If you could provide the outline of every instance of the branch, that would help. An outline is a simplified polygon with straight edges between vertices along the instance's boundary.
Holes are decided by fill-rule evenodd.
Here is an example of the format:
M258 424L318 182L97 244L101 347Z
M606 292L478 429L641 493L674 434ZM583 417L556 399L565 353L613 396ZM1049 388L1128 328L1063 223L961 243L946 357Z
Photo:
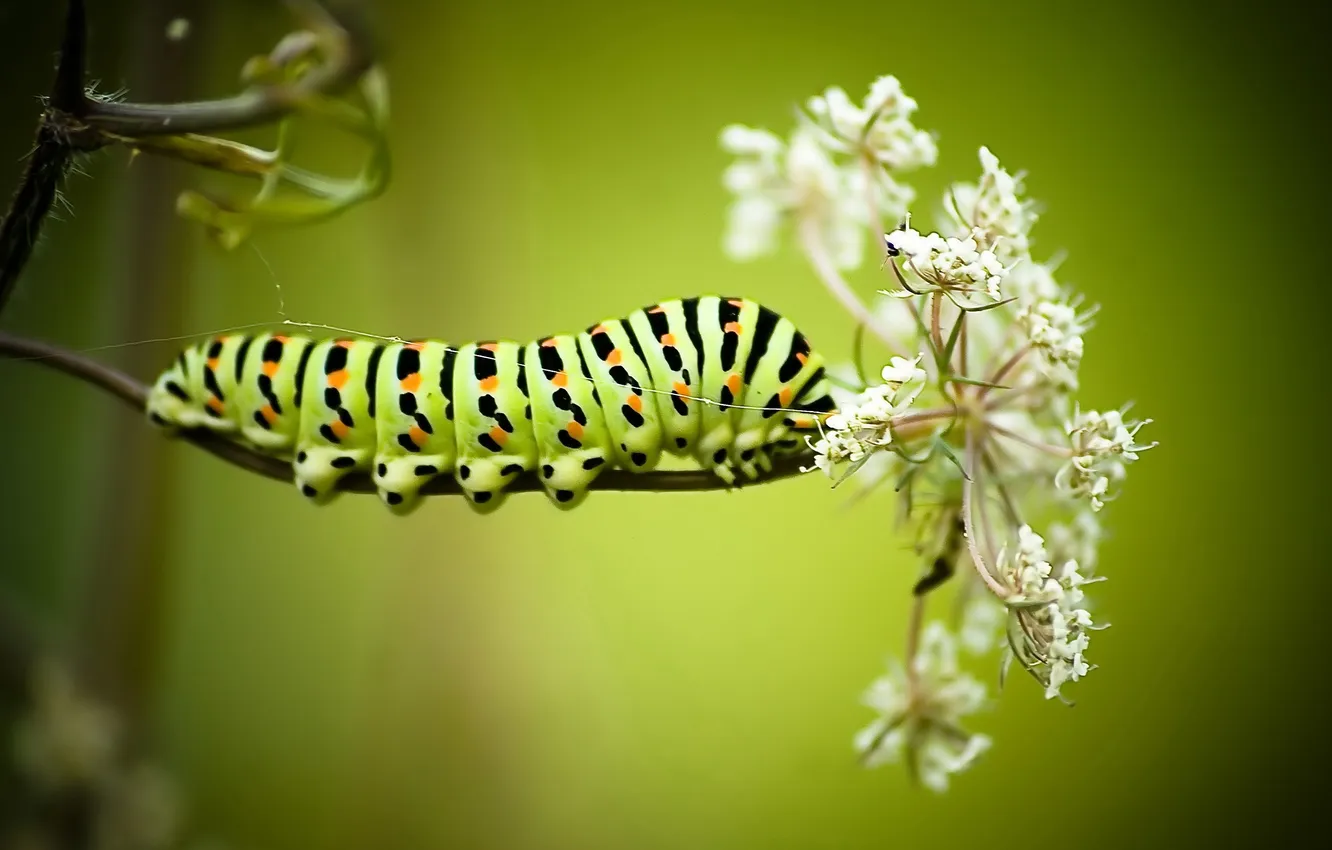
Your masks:
M348 88L372 66L374 61L368 30L350 2L326 4L308 0L287 0L287 4L317 38L326 54L324 64L312 70L294 83L261 86L231 97L214 100L171 104L142 104L108 101L88 102L85 122L92 132L122 136L174 135L239 129L269 123L298 109L320 95L336 94ZM281 43L272 58L278 59L277 53L296 40Z
M145 409L149 388L135 379L109 367L57 346L0 332L0 356L33 361L105 390L142 414ZM665 470L637 473L621 469L609 469L596 479L589 489L600 491L643 491L664 492L725 490L799 476L801 464L809 463L801 454L774 458L773 470L744 485L728 485L709 470ZM256 452L205 429L180 430L179 437L238 467L278 481L293 482L293 472L288 461ZM439 476L426 483L421 490L422 495L461 495L463 491L453 478ZM340 481L338 490L354 493L373 493L378 492L367 474L353 472ZM544 490L535 474L524 474L506 488L507 492L534 492Z
M375 54L368 31L352 0L330 3L313 0L286 0L307 30L288 34L270 53L247 64L247 76L261 81L236 96L214 100L168 104L139 104L98 99L85 93L86 20L84 0L68 0L65 28L55 82L38 125L36 141L23 176L0 227L0 311L2 311L32 253L44 221L76 153L120 145L266 181L265 188L256 204L217 203L193 196L187 213L220 231L231 231L230 245L242 239L247 217L265 214L277 221L315 221L377 196L387 180L387 152L382 137L387 95L374 71ZM267 152L198 134L210 131L237 130L286 119L298 112L309 112L349 128L376 143L371 162L356 181L327 181L281 163L281 152ZM269 197L278 183L290 184L326 201L322 206L282 205ZM359 83L370 105L364 111L326 100ZM299 75L292 79L281 76L299 65Z
M47 102L47 110L38 126L35 143L22 178L0 227L0 312L4 308L37 242L42 225L57 195L60 183L72 161L74 149L61 125L80 122L87 103L83 88L86 42L84 0L69 0L55 82ZM63 123L52 120L53 115L64 115Z

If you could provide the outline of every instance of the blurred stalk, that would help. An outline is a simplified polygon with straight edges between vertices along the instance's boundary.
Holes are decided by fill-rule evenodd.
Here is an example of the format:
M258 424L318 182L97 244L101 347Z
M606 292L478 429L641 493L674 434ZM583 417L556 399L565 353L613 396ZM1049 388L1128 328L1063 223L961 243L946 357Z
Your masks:
M104 432L104 464L97 479L105 493L96 503L105 507L92 527L85 562L91 564L77 642L78 663L84 683L122 711L131 741L141 734L151 687L159 662L159 641L170 578L165 572L174 502L163 452L143 450L141 421L117 416ZM133 340L155 337L162 327L178 327L183 313L182 282L188 274L192 236L175 211L175 199L183 188L183 165L154 157L138 157L130 163L123 197L116 253L107 266L105 303L113 313L104 330L108 338ZM198 48L204 44L206 0L144 0L127 13L126 54L131 59L124 77L132 82L135 97L174 102L198 93L206 58ZM122 367L136 376L155 373L161 354L151 346L125 347ZM167 25L177 17L189 20L194 36L182 44L167 40Z

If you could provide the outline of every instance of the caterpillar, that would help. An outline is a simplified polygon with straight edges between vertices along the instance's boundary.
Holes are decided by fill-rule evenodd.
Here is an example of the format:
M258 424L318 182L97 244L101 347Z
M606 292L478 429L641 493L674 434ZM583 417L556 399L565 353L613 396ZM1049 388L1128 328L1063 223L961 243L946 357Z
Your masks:
M664 452L692 458L730 485L770 468L772 455L801 450L801 433L815 428L835 409L822 359L790 320L746 298L704 296L663 302L593 326L581 333L546 337L532 342L486 341L454 346L438 341L388 342L364 339L317 339L271 334L220 336L185 349L152 386L146 407L150 421L165 428L206 428L262 453L291 460L297 487L313 502L324 505L336 495L338 479L352 471L368 471L384 504L403 515L417 507L420 487L434 476L452 473L475 510L489 513L503 501L506 485L524 473L537 473L549 498L561 509L579 505L600 471L612 466L640 472L655 468Z

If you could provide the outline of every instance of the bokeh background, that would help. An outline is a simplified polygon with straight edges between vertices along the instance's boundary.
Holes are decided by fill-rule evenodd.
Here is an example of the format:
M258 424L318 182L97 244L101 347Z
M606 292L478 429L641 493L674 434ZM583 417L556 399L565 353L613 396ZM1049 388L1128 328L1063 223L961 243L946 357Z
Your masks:
M588 324L662 298L706 291L742 292L788 313L834 358L850 352L850 326L794 252L744 266L723 258L720 127L733 121L785 130L793 103L836 83L858 97L878 74L895 73L921 105L919 124L940 132L940 165L915 179L924 199L976 172L976 148L988 144L1046 205L1038 247L1069 252L1062 274L1103 306L1084 367L1085 400L1096 407L1134 398L1162 445L1133 468L1124 498L1112 506L1097 601L1114 626L1095 640L1096 670L1067 710L1018 679L976 724L996 746L943 797L910 787L901 769L859 770L849 739L870 717L858 695L900 645L916 564L888 526L889 496L853 509L813 477L730 494L599 494L567 516L529 495L482 519L456 499L436 499L404 522L366 496L311 510L289 487L258 479L159 435L112 399L30 363L0 361L0 601L75 659L89 685L124 709L137 743L173 770L198 831L253 850L384 848L1144 846L1278 842L1320 817L1326 747L1326 492L1322 251L1328 223L1326 51L1295 5L992 3L747 2L454 4L384 0L373 12L392 82L394 181L386 196L325 225L260 233L253 245L228 255L171 212L175 191L204 179L197 172L112 151L87 161L0 326L82 350L278 319L279 287L290 318L403 336L526 338ZM288 29L278 3L92 0L92 74L144 101L218 95L232 90L238 65ZM16 181L59 34L60 4L0 3L0 185ZM177 343L140 343L96 355L147 380L174 355ZM316 163L356 166L353 145L309 134L303 151ZM193 22L185 41L168 42L165 23L182 14Z

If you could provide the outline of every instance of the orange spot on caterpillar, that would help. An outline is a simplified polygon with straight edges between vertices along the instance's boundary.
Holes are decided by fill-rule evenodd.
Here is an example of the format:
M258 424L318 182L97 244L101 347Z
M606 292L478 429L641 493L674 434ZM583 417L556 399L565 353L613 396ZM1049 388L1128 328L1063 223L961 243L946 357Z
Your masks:
M492 375L480 380L478 385L481 390L487 392L495 390L499 385L499 379L497 375Z
M419 427L414 425L409 429L408 434L409 439L419 448L424 446L428 438L426 432Z
M420 372L416 372L409 375L400 381L401 389L407 392L415 393L420 387L422 380L422 376Z
M341 389L346 385L350 377L350 373L346 368L326 375L327 385L334 388Z
M483 350L491 352L496 352L498 347L496 343L482 343L477 346L478 350Z
M675 382L672 387L673 390L684 399L686 403L693 400L689 395L690 388L689 385L682 382Z
M785 407L789 405L793 396L793 392L790 386L784 386L779 390L778 399L781 406Z
M732 394L738 398L742 383L741 376L737 373L731 373L727 378L724 385L731 390Z
M271 405L267 405L259 411L260 415L270 424L275 424L278 418L278 415Z
M330 428L335 435L340 439L345 438L352 429L339 419L334 421L330 424Z
M664 308L660 304L647 310L648 313L653 314L659 314L665 312Z
M594 336L600 334L608 333L608 329L605 324L599 324L591 329L590 334Z
M808 357L805 353L797 352L795 356L799 362L803 365L808 364Z
M622 363L622 352L617 348L610 351L605 361L610 365L614 366Z
M206 403L207 407L220 414L224 411L224 404L217 397L210 397Z
M729 322L724 327L724 332L739 334L743 332L742 326L737 322Z
M421 342L409 342L404 344L404 348L416 351L422 351L426 345Z
M264 361L261 366L262 373L270 378L275 377L280 367L280 363L275 361Z
M798 417L793 420L793 427L797 429L804 430L814 429L815 425L815 420L811 417Z
M575 420L571 420L566 426L566 430L573 439L581 439L584 433L584 429L582 425Z
M288 342L290 338L284 335L273 335L272 339L284 345Z
M211 358L206 361L206 365L208 369L216 371L218 367L220 362L219 358Z
M561 371L552 376L550 379L551 384L556 387L566 387L568 384L568 376L567 372Z
M543 347L554 347L558 345L558 341L554 337L550 337L541 341L540 344Z
M743 300L737 299L728 299L728 304L737 307L743 307Z
M504 445L507 441L510 435L504 429L497 425L490 428L489 435L498 445Z
M676 338L674 334L667 332L662 335L659 340L662 345L671 346L676 345Z
M642 400L639 396L631 394L627 399L626 402L630 408L637 412L641 413L643 404L642 405Z

